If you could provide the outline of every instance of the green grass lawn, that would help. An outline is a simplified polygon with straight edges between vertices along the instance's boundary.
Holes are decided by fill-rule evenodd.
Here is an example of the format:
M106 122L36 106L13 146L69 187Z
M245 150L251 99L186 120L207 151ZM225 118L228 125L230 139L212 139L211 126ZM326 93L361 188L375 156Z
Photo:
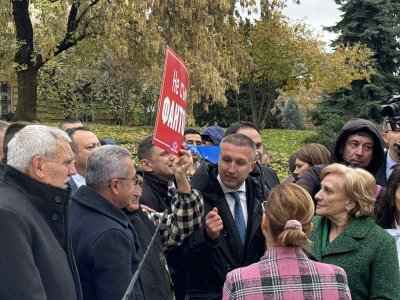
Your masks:
M304 138L315 133L312 131L285 130L270 129L266 129L261 132L264 146L270 153L271 157L271 166L277 173L281 180L289 174L287 164L288 157L294 152L300 149L304 144ZM111 138L116 140L120 145L126 147L136 158L136 148L139 141L146 136L153 133L153 127L147 127L137 126L133 127L129 126L105 125L101 124L87 124L99 138ZM47 124L53 126L58 126L58 124Z
M288 166L287 162L290 155L301 148L304 144L304 140L305 138L314 134L314 131L287 130L271 129L264 129L261 134L263 142L264 148L267 149L270 154L271 158L271 166L277 173L280 179L282 179L289 175Z

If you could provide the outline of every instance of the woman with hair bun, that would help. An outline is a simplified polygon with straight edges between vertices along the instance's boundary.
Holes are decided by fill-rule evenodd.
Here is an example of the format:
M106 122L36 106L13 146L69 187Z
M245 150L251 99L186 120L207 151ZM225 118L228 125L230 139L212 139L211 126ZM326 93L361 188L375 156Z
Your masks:
M333 265L316 262L309 259L303 251L309 249L311 243L306 236L313 230L311 221L314 215L314 203L310 195L301 187L292 183L285 183L277 186L271 190L268 199L263 204L263 221L261 226L266 239L267 249L259 262L243 268L236 269L228 273L223 290L223 299L338 299L351 299L350 293L347 283L347 278L343 269Z

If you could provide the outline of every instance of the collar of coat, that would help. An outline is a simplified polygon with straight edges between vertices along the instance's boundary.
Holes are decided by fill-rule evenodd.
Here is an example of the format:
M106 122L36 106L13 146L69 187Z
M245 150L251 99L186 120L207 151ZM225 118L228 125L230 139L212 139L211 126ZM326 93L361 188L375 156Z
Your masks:
M313 242L311 256L320 261L323 256L327 256L333 254L344 253L352 251L357 249L360 245L360 240L366 237L371 228L374 224L369 217L365 217L355 218L350 221L348 225L344 230L326 249L322 254L321 248L323 227L328 218L325 217L315 216L313 220L313 229L308 238Z
M72 199L80 204L85 207L98 213L102 214L115 221L124 227L127 228L130 224L128 219L121 209L118 208L110 202L95 190L87 186L81 186L73 196Z
M148 172L143 172L143 183L142 187L149 186L152 190L156 191L156 194L163 195L165 196L168 195L168 187L169 189L168 181Z
M70 188L66 189L59 188L36 180L12 167L6 164L3 178L3 182L16 188L22 192L28 195L30 199L34 202L38 204L47 206L57 207L61 208L68 204L68 201L70 192Z

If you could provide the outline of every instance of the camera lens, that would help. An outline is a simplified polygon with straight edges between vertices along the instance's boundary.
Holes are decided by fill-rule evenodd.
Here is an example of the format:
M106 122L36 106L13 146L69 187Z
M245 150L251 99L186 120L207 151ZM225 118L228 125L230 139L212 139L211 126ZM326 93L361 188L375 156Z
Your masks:
M385 116L392 118L398 115L400 111L400 107L397 101L396 103L392 103L388 105L383 106L382 109L382 115Z

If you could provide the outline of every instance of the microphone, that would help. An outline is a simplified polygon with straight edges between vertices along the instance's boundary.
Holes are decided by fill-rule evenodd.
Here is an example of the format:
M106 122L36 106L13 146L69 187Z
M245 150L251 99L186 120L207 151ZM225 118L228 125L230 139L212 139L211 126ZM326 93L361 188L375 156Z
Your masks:
M128 300L135 284L137 280L141 269L148 254L149 250L152 246L160 228L163 220L167 217L168 213L168 209L165 209L161 217L158 225L153 235L146 251L138 267L138 268L134 274L128 287L122 299L123 300Z

